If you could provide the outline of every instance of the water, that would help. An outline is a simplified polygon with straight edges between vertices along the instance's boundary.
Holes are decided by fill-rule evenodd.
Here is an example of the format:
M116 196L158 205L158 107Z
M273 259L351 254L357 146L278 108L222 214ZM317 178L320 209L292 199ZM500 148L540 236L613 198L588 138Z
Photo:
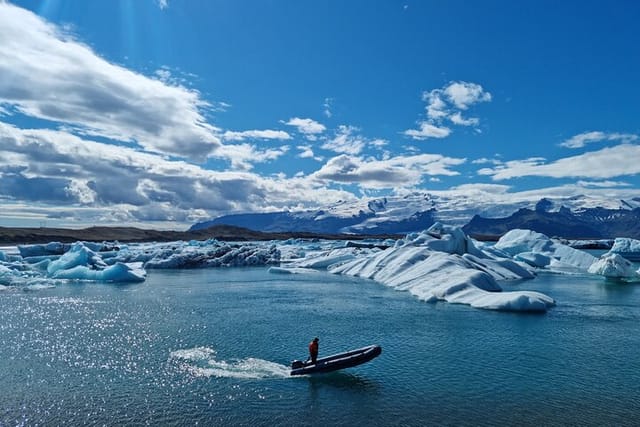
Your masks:
M543 275L531 281L505 286L542 291L558 300L558 305L543 315L492 312L443 303L427 304L404 292L396 292L374 282L328 275L272 275L263 268L166 271L151 271L145 283L126 286L73 283L32 290L4 290L0 294L0 425L322 425L635 425L640 408L640 286L608 283L599 277ZM336 373L309 377L289 377L287 365L293 358L306 358L306 345L313 336L320 336L320 356L375 343L382 345L383 354L369 364Z

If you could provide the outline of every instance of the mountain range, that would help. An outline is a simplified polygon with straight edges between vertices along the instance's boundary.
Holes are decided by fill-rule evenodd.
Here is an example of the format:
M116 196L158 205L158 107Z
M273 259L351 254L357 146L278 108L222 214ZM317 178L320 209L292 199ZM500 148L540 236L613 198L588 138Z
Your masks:
M437 221L447 224L459 226L468 234L489 239L497 238L511 229L519 228L530 229L551 236L573 239L590 239L624 237L640 238L640 198L625 200L611 200L589 196L579 196L510 201L489 200L482 202L459 196L451 197L426 193L414 193L401 197L374 198L352 202L341 201L318 210L235 214L223 216L192 225L191 231L205 229L214 225L231 225L263 232L301 232L343 234L402 234L426 229Z

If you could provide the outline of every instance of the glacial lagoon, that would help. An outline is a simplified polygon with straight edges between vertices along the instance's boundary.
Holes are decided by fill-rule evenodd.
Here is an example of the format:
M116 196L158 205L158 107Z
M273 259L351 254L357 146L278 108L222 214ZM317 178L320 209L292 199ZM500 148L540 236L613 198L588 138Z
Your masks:
M504 290L532 289L553 297L557 304L545 313L519 313L484 310L443 302L429 303L370 280L319 272L304 274L272 274L264 267L150 270L145 282L126 284L63 281L52 286L38 285L5 288L0 294L0 385L0 425L407 425L635 425L640 408L640 285L607 281L596 275L539 273L533 280L500 283ZM289 377L288 364L292 359L306 357L306 345L313 336L320 336L320 354L325 355L374 343L383 346L382 355L368 364L324 376Z

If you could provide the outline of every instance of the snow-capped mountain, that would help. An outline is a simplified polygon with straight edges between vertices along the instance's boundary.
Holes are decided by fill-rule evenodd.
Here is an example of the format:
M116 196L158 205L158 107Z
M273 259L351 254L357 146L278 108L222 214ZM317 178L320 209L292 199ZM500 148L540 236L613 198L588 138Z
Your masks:
M190 230L207 228L213 225L226 224L267 232L301 231L323 233L388 234L399 234L424 230L437 221L450 225L464 226L467 233L500 235L513 228L527 228L547 234L571 238L586 237L612 237L611 233L615 234L618 226L632 231L635 218L640 218L640 198L625 200L612 200L585 195L581 196L535 199L504 200L500 195L482 198L467 194L413 193L405 196L363 199L353 202L341 201L318 210L236 214L223 216L193 225Z

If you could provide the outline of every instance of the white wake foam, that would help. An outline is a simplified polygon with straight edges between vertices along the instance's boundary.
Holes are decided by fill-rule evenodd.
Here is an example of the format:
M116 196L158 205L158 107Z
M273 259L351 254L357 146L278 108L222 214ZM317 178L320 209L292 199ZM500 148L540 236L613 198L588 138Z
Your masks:
M177 362L180 369L196 377L211 377L253 379L270 378L283 378L291 376L289 367L273 362L261 359L253 358L248 358L229 361L216 360L216 350L206 347L196 347L196 348L177 350L170 353L170 360Z

